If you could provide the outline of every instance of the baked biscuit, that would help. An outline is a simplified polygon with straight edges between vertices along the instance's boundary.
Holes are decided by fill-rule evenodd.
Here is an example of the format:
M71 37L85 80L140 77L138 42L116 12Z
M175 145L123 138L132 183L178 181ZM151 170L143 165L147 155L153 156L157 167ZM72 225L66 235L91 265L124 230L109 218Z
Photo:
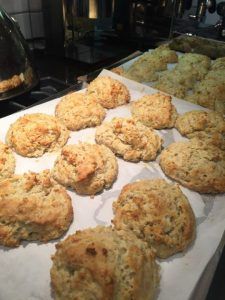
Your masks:
M46 170L38 174L32 172L22 175L15 175L0 182L0 244L10 247L15 247L19 246L22 240L47 242L47 241L58 238L67 231L73 218L73 212L71 200L65 189L54 181L50 176L49 170Z
M212 62L212 64L211 69L214 70L225 70L225 57L222 57L218 58Z
M109 122L104 123L99 127L97 128L95 137L97 144L103 144L108 147L116 154L123 157L125 160L132 161L137 161L142 160L147 161L156 159L157 154L161 149L162 144L162 140L152 129L145 126L141 123L134 120L130 118L114 118Z
M183 55L179 56L178 60L178 64L176 65L175 69L185 73L193 74L191 75L197 80L201 80L204 78L208 71L211 65L211 60L206 56L201 54L191 53L186 53Z
M116 68L111 68L113 69L109 70L121 76L123 76L123 75L125 71L123 67L114 67Z
M155 69L151 67L152 66L147 63L142 63L144 64L141 64L133 66L126 71L124 72L123 76L129 79L134 80L140 82L149 82L156 81L158 78L158 74Z
M160 165L165 174L182 184L184 186L192 190L202 193L221 193L225 192L225 152L217 147L213 145L198 139L191 139L190 141L173 143L163 150L160 156Z
M81 129L88 127L92 127L100 125L105 116L105 110L100 104L95 101L87 99L86 95L79 93L72 93L63 97L56 107L55 113L58 118L65 124L68 129L73 131Z
M13 175L15 168L15 159L13 154L10 148L6 145L1 142L0 143L0 181Z
M155 179L153 180L143 180L126 185L122 190L117 201L113 203L113 206L115 215L113 222L117 230L131 230L138 238L142 239L155 249L157 257L166 258L180 251L184 251L193 240L195 236L195 218L191 207L187 199L177 184L170 184L162 179Z
M193 87L194 86L195 80L192 75L193 74L188 73L184 73L176 69L172 69L174 70L169 70L162 72L159 73L159 79L160 83L164 84L168 81L174 84L175 85L179 85L183 86L184 89L187 90Z
M104 300L129 300L133 299L138 300L154 300L159 282L159 268L154 259L154 255L151 250L147 247L147 244L138 239L130 231L117 231L109 227L102 227L98 227L77 232L56 245L56 253L52 256L53 264L51 270L51 281L54 293L54 298L58 300L78 299L87 300L93 299Z
M202 106L219 112L220 113L225 114L225 84L222 82L215 82L215 80L209 80L209 79L201 82L195 85L194 89L193 94L189 95L185 98L185 100L196 103Z
M125 85L117 80L109 77L108 76L104 76L102 77L98 77L90 83L88 87L87 86L86 96L87 94L88 99L93 100L92 99L101 104L103 107L108 109L117 107L118 106L128 103L130 100L130 95L129 91Z
M63 148L60 155L56 161L53 170L53 177L61 184L67 187L71 187L79 194L89 195L93 195L101 191L105 188L110 188L113 183L117 178L118 168L117 161L115 156L110 149L103 145L89 144L85 143L81 143L76 145L68 145Z
M186 88L182 85L181 84L169 81L159 80L161 81L157 81L152 87L161 91L169 94L179 98L184 98L186 93Z
M204 111L189 111L184 114L179 116L176 121L175 126L178 131L184 136L191 138L199 138L218 146L223 149L225 149L225 121L222 115L218 113L212 111L208 112Z
M39 113L34 113L25 115L16 120L10 127L7 133L6 139L6 143L15 151L19 154L23 156L30 157L37 157L42 155L46 152L56 151L66 143L69 136L69 132L63 124L53 116L45 114Z
M151 53L158 58L166 63L177 63L178 59L178 57L176 53L176 51L170 49L168 45L162 45L152 51Z
M19 86L23 83L23 80L20 78L23 76L15 75L13 76L9 79L1 81L0 82L0 93L6 92L13 89L18 87Z
M171 128L173 127L177 117L177 112L174 106L171 101L171 96L166 95L161 93L155 93L157 94L147 95L143 96L142 98L132 104L131 111L133 117L141 122L145 125L156 129Z

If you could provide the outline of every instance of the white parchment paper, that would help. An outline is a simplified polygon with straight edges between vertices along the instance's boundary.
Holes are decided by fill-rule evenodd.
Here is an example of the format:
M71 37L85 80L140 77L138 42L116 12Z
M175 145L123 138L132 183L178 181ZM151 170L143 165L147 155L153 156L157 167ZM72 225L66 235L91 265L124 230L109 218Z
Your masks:
M118 158L119 168L118 178L111 189L104 191L93 198L79 196L74 192L68 191L72 199L74 211L74 220L67 233L60 239L45 244L34 242L30 243L24 242L16 249L0 247L0 300L52 300L50 281L51 256L55 251L55 244L77 230L98 225L110 225L113 216L112 203L118 196L122 187L127 183L146 178L166 178L157 162L141 163L126 162ZM207 265L214 256L219 245L225 228L225 195L212 196L199 194L182 187L182 191L188 198L195 213L197 226L197 237L192 246L184 253L175 255L168 259L158 261L161 267L161 279L158 300L185 300L190 298L204 272ZM47 168L51 169L58 153L46 154L39 158L25 158L15 154L16 158L16 173L21 174L29 170L38 172ZM40 112L54 115L55 106L61 99L56 99L1 119L0 120L0 140L3 141L10 124L26 113ZM130 90L132 102L136 100L146 93L154 93L156 90L121 77L105 69L100 75L108 75L124 82ZM73 144L79 141L94 142L95 127L76 132L72 132L68 143ZM156 131L164 138L164 147L173 142L183 139L175 129ZM194 109L202 109L201 107L173 97L173 102L180 114ZM106 121L116 116L130 116L130 104L107 111ZM208 287L208 283L201 287L202 291L197 299L203 299ZM208 273L216 268L210 268ZM193 295L192 299L196 299Z

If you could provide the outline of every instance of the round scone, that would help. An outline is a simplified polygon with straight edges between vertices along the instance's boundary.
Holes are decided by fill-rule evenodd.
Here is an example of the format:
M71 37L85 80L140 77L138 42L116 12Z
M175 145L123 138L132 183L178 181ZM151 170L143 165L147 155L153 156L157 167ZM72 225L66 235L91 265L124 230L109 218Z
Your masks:
M67 187L73 188L78 194L87 195L93 195L101 191L105 188L110 188L114 181L116 180L118 172L118 166L117 161L115 156L110 149L103 145L90 144L86 143L82 143L75 145L68 145L63 148L60 155L56 161L52 173L54 178L61 184Z
M0 181L13 175L15 168L15 159L13 155L12 151L8 146L1 142L0 143Z
M203 139L210 143L214 144L222 149L225 149L225 121L223 116L216 112L210 111L208 112L204 111L200 111L194 110L196 111L190 111L178 117L175 124L176 129L184 136L191 138L198 138Z
M160 156L160 165L165 174L182 184L184 186L200 193L221 193L225 192L225 151L211 144L199 139L191 139L190 141L173 143L163 150Z
M105 111L103 107L95 101L87 99L86 95L79 93L72 93L63 97L56 107L55 113L58 118L65 124L68 129L73 131L81 129L88 127L92 127L100 125L105 116Z
M122 190L117 201L113 202L113 206L115 215L113 222L117 230L131 230L138 238L142 239L155 249L157 257L166 258L178 252L185 250L195 237L195 217L188 200L182 192L177 184L169 184L163 179L155 179L153 180L143 180L126 185Z
M154 254L148 247L146 243L136 238L130 231L117 231L109 227L104 227L98 226L98 227L77 232L56 245L56 253L52 256L53 264L50 272L51 276L51 281L54 293L54 299L59 300L73 300L77 299L82 300L98 299L99 300L150 300L154 299L159 282L159 268L154 259Z
M65 126L58 120L53 116L41 113L34 113L25 115L16 120L10 127L7 133L6 139L6 143L15 151L19 154L26 157L35 157L42 156L45 152L49 152L57 150L63 146L67 141L69 137L69 132Z
M64 234L68 229L73 218L73 210L71 200L64 187L61 186L50 177L50 172L46 170L38 174L32 172L22 175L15 175L0 182L0 244L9 247L15 247L19 246L21 241L24 240L32 241L36 240L44 242L57 238Z
M147 161L156 159L157 154L161 149L162 144L162 140L154 131L154 130L130 118L114 118L109 122L104 123L97 128L95 137L97 144L103 144L108 147L116 154L123 157L125 160L132 161L137 161L142 160Z
M87 88L86 94L88 98L89 99L94 100L102 105L103 107L108 109L117 107L118 106L128 103L130 100L130 95L129 91L125 85L117 80L109 77L107 76L103 76L101 77L97 77L96 79L91 82Z
M157 94L146 95L137 101L132 104L131 111L133 117L141 122L145 125L151 127L155 129L172 128L174 125L178 114L174 106L171 102L171 96L160 93L155 93Z

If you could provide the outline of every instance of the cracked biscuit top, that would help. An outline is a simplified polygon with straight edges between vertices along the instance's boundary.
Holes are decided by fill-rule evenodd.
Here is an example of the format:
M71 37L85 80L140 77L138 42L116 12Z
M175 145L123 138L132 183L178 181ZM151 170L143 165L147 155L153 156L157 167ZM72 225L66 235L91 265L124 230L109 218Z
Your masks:
M97 299L100 300L129 300L133 299L138 300L154 300L159 282L159 268L154 259L154 254L148 247L146 243L136 238L130 231L117 231L109 227L104 227L98 226L98 227L76 232L65 240L56 245L56 253L52 256L53 264L51 270L51 281L55 299L60 300L76 299L83 300Z
M116 154L123 157L125 160L132 161L137 161L142 160L146 161L153 160L156 158L158 152L161 150L162 140L154 131L154 130L131 118L113 118L110 122L106 122L97 128L95 136L97 143L106 145L108 147Z
M19 154L26 157L37 157L41 156L46 152L50 152L55 151L62 147L66 143L69 136L69 132L63 124L53 116L41 113L34 113L32 114L27 114L21 117L14 122L10 127L7 133L6 140L7 144L15 151Z
M117 230L130 230L139 238L147 242L150 247L154 248L158 257L162 258L166 258L178 252L186 250L186 249L195 237L195 217L188 200L182 192L177 184L169 184L163 179L155 179L153 180L142 180L128 184L124 186L117 200L113 204L115 216L113 222Z

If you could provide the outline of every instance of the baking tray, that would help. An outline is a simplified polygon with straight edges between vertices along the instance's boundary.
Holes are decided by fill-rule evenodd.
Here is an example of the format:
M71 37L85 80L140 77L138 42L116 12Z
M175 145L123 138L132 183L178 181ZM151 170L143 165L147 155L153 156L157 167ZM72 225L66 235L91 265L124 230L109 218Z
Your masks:
M55 243L78 230L99 225L110 225L113 216L112 204L125 184L144 178L166 178L157 161L146 163L142 162L136 163L126 162L118 157L119 171L118 178L111 189L105 191L93 198L86 196L80 196L71 190L67 191L71 195L74 211L74 220L66 234L60 239L47 243L23 242L21 246L15 249L0 247L0 300L52 300L50 281L51 256L55 251ZM200 284L205 275L213 274L217 262L214 258L218 253L219 249L225 244L222 238L225 226L225 195L201 195L182 186L182 190L189 200L196 216L197 230L197 236L195 242L184 253L180 253L164 260L157 260L161 268L161 280L157 300L173 300L204 299L208 289L209 282L204 281L204 289ZM52 168L58 153L48 153L39 158L26 158L16 155L16 173L21 174L29 170L37 172L47 168ZM1 130L0 135L0 140L4 141L7 129L12 122L25 113L43 112L54 115L54 109L60 98L48 102L0 119ZM131 101L135 101L145 93L155 93L155 90L147 86L131 81L109 71L105 70L99 75L107 75L124 82L130 90L131 96ZM70 144L81 142L94 142L95 128L88 128L77 132L73 132L68 142ZM172 142L184 139L175 129L157 131L164 138L164 148ZM113 109L107 110L106 121L116 116L130 116L130 104ZM202 109L201 107L173 97L173 102L180 114L194 109ZM197 291L199 292L197 299L195 296Z

